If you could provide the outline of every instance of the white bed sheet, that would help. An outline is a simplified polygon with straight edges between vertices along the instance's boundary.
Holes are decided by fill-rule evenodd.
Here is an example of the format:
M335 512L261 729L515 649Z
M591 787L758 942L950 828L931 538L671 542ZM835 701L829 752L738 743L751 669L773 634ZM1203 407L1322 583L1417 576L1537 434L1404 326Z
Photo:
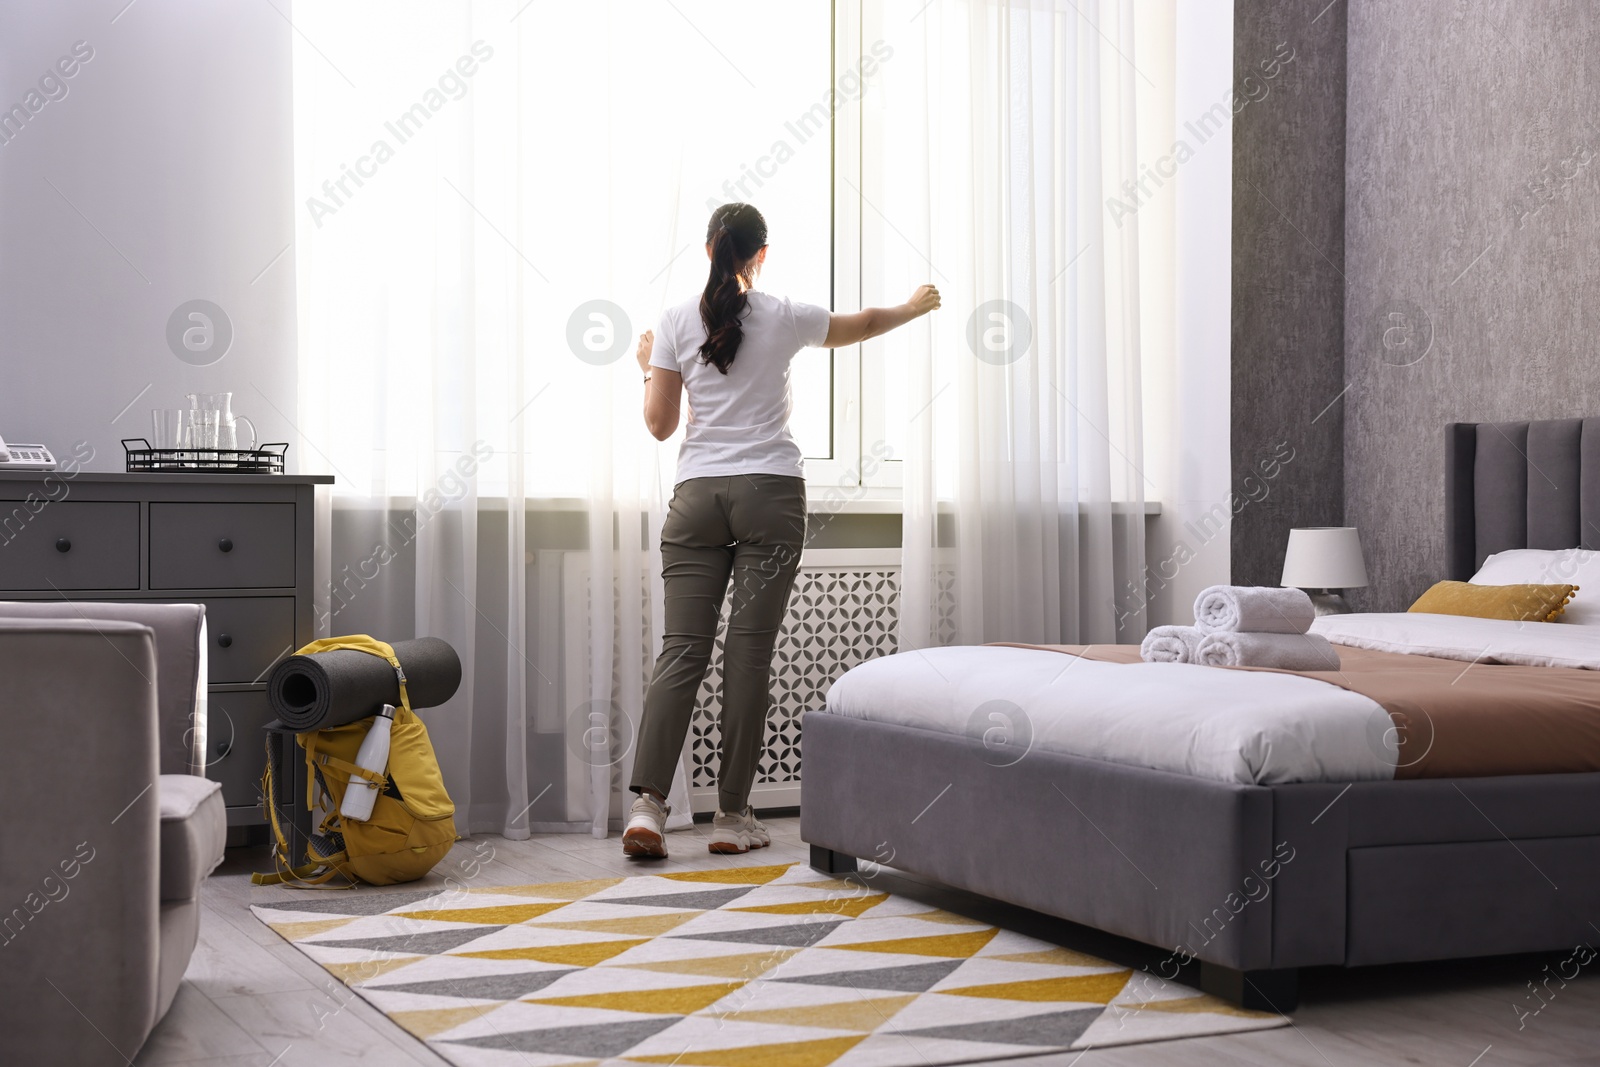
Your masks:
M845 673L828 692L826 711L896 725L1009 742L989 748L991 762L1004 763L1033 748L1225 781L1258 784L1392 779L1397 754L1388 714L1371 699L1316 679L1179 664L1110 664L1047 651L989 646L958 646L903 653L869 661ZM1423 613L1379 613L1320 617L1311 628L1336 645L1478 662L1600 669L1600 629L1560 623L1523 623Z
M1461 616L1406 612L1357 614L1320 617L1310 628L1334 644L1459 660L1520 665L1600 669L1600 628L1561 622L1517 622Z
M990 763L1004 764L1035 748L1222 781L1254 784L1392 779L1397 756L1388 714L1371 699L1322 681L1285 674L1228 670L1187 664L1110 664L1049 651L993 646L951 646L890 655L860 664L837 680L827 694L826 711L877 722L1000 741L986 749Z

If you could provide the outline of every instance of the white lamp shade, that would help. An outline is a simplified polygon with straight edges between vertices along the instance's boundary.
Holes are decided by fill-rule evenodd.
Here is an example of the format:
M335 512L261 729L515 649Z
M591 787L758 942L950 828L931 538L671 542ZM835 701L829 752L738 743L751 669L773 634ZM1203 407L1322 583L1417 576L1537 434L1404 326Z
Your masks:
M1281 582L1284 587L1307 589L1342 589L1367 587L1368 580L1357 529L1349 527L1332 528L1298 528L1290 531Z

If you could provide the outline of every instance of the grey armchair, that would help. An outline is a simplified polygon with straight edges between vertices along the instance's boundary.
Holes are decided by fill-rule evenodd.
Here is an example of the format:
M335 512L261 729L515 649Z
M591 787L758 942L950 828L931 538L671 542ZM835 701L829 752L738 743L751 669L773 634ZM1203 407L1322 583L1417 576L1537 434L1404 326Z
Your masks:
M127 1064L171 1005L198 937L200 884L222 859L227 820L219 786L203 777L204 608L193 605L0 602L0 1063Z

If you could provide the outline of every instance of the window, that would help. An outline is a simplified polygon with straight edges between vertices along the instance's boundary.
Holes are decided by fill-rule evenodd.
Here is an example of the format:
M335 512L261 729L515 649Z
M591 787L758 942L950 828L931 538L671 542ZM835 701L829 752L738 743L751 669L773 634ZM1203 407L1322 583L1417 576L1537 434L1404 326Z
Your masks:
M514 476L508 454L520 444L523 487L531 497L583 497L591 470L572 442L587 440L597 404L633 424L638 400L631 337L654 324L664 308L694 298L705 280L704 229L710 208L729 200L750 200L766 214L772 236L761 287L797 300L853 311L864 303L860 275L861 106L872 78L863 79L858 2L757 5L726 0L682 0L673 4L600 3L563 5L398 3L389 18L374 21L365 5L320 4L297 13L295 132L301 338L300 420L308 444L339 472L341 494L414 494L439 462L411 446L454 457L487 440L497 455L483 467L478 492L497 496ZM894 484L887 466L862 472L863 438L887 439L894 390L880 341L846 350L802 352L793 368L793 425L814 487ZM599 359L578 354L574 336L600 344Z
M828 98L833 65L831 4L759 5L698 1L690 3L626 5L627 18L612 17L604 31L609 58L603 90L571 93L566 86L583 86L591 55L554 42L542 59L551 99L569 98L572 103L524 119L537 125L555 124L553 143L577 146L585 161L575 168L558 156L543 176L553 204L600 201L610 217L609 252L614 262L629 258L628 233L647 235L635 254L639 268L590 285L596 293L609 293L634 316L633 333L651 326L662 308L696 298L705 280L704 232L710 209L731 199L755 203L768 220L770 248L759 284L764 290L805 302L834 307L833 134ZM791 368L794 409L791 424L814 481L832 478L847 448L836 420L837 359L830 351L805 349ZM581 232L557 238L559 247L582 248ZM583 35L575 24L572 36L552 26L551 42ZM558 16L593 24L595 15ZM540 8L537 17L549 20L558 9ZM574 291L569 304L589 298ZM561 448L552 434L548 448Z
M839 104L834 131L834 290L837 308L846 311L902 303L921 282L939 282L916 252L907 248L894 223L895 206L881 191L892 175L885 166L886 153L881 144L888 108L884 93L884 69L894 60L895 48L883 32L881 11L873 0L834 0L834 95ZM897 501L901 482L902 430L906 414L903 381L912 335L901 331L834 353L834 455L825 478L813 471L810 480L846 502ZM884 271L884 256L889 250L918 259L918 269L909 273ZM903 275L917 279L892 290L882 279ZM869 256L873 270L862 269Z

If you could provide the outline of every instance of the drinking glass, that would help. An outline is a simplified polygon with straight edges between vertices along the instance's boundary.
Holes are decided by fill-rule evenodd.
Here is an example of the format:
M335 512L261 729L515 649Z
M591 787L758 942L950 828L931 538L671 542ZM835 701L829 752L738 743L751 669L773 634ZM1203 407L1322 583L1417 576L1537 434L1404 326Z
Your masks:
M220 416L219 411L193 408L186 412L187 419L186 432L188 447L196 449L214 449L218 447Z
M151 447L160 451L187 448L187 428L188 412L182 409L152 409L152 430Z

